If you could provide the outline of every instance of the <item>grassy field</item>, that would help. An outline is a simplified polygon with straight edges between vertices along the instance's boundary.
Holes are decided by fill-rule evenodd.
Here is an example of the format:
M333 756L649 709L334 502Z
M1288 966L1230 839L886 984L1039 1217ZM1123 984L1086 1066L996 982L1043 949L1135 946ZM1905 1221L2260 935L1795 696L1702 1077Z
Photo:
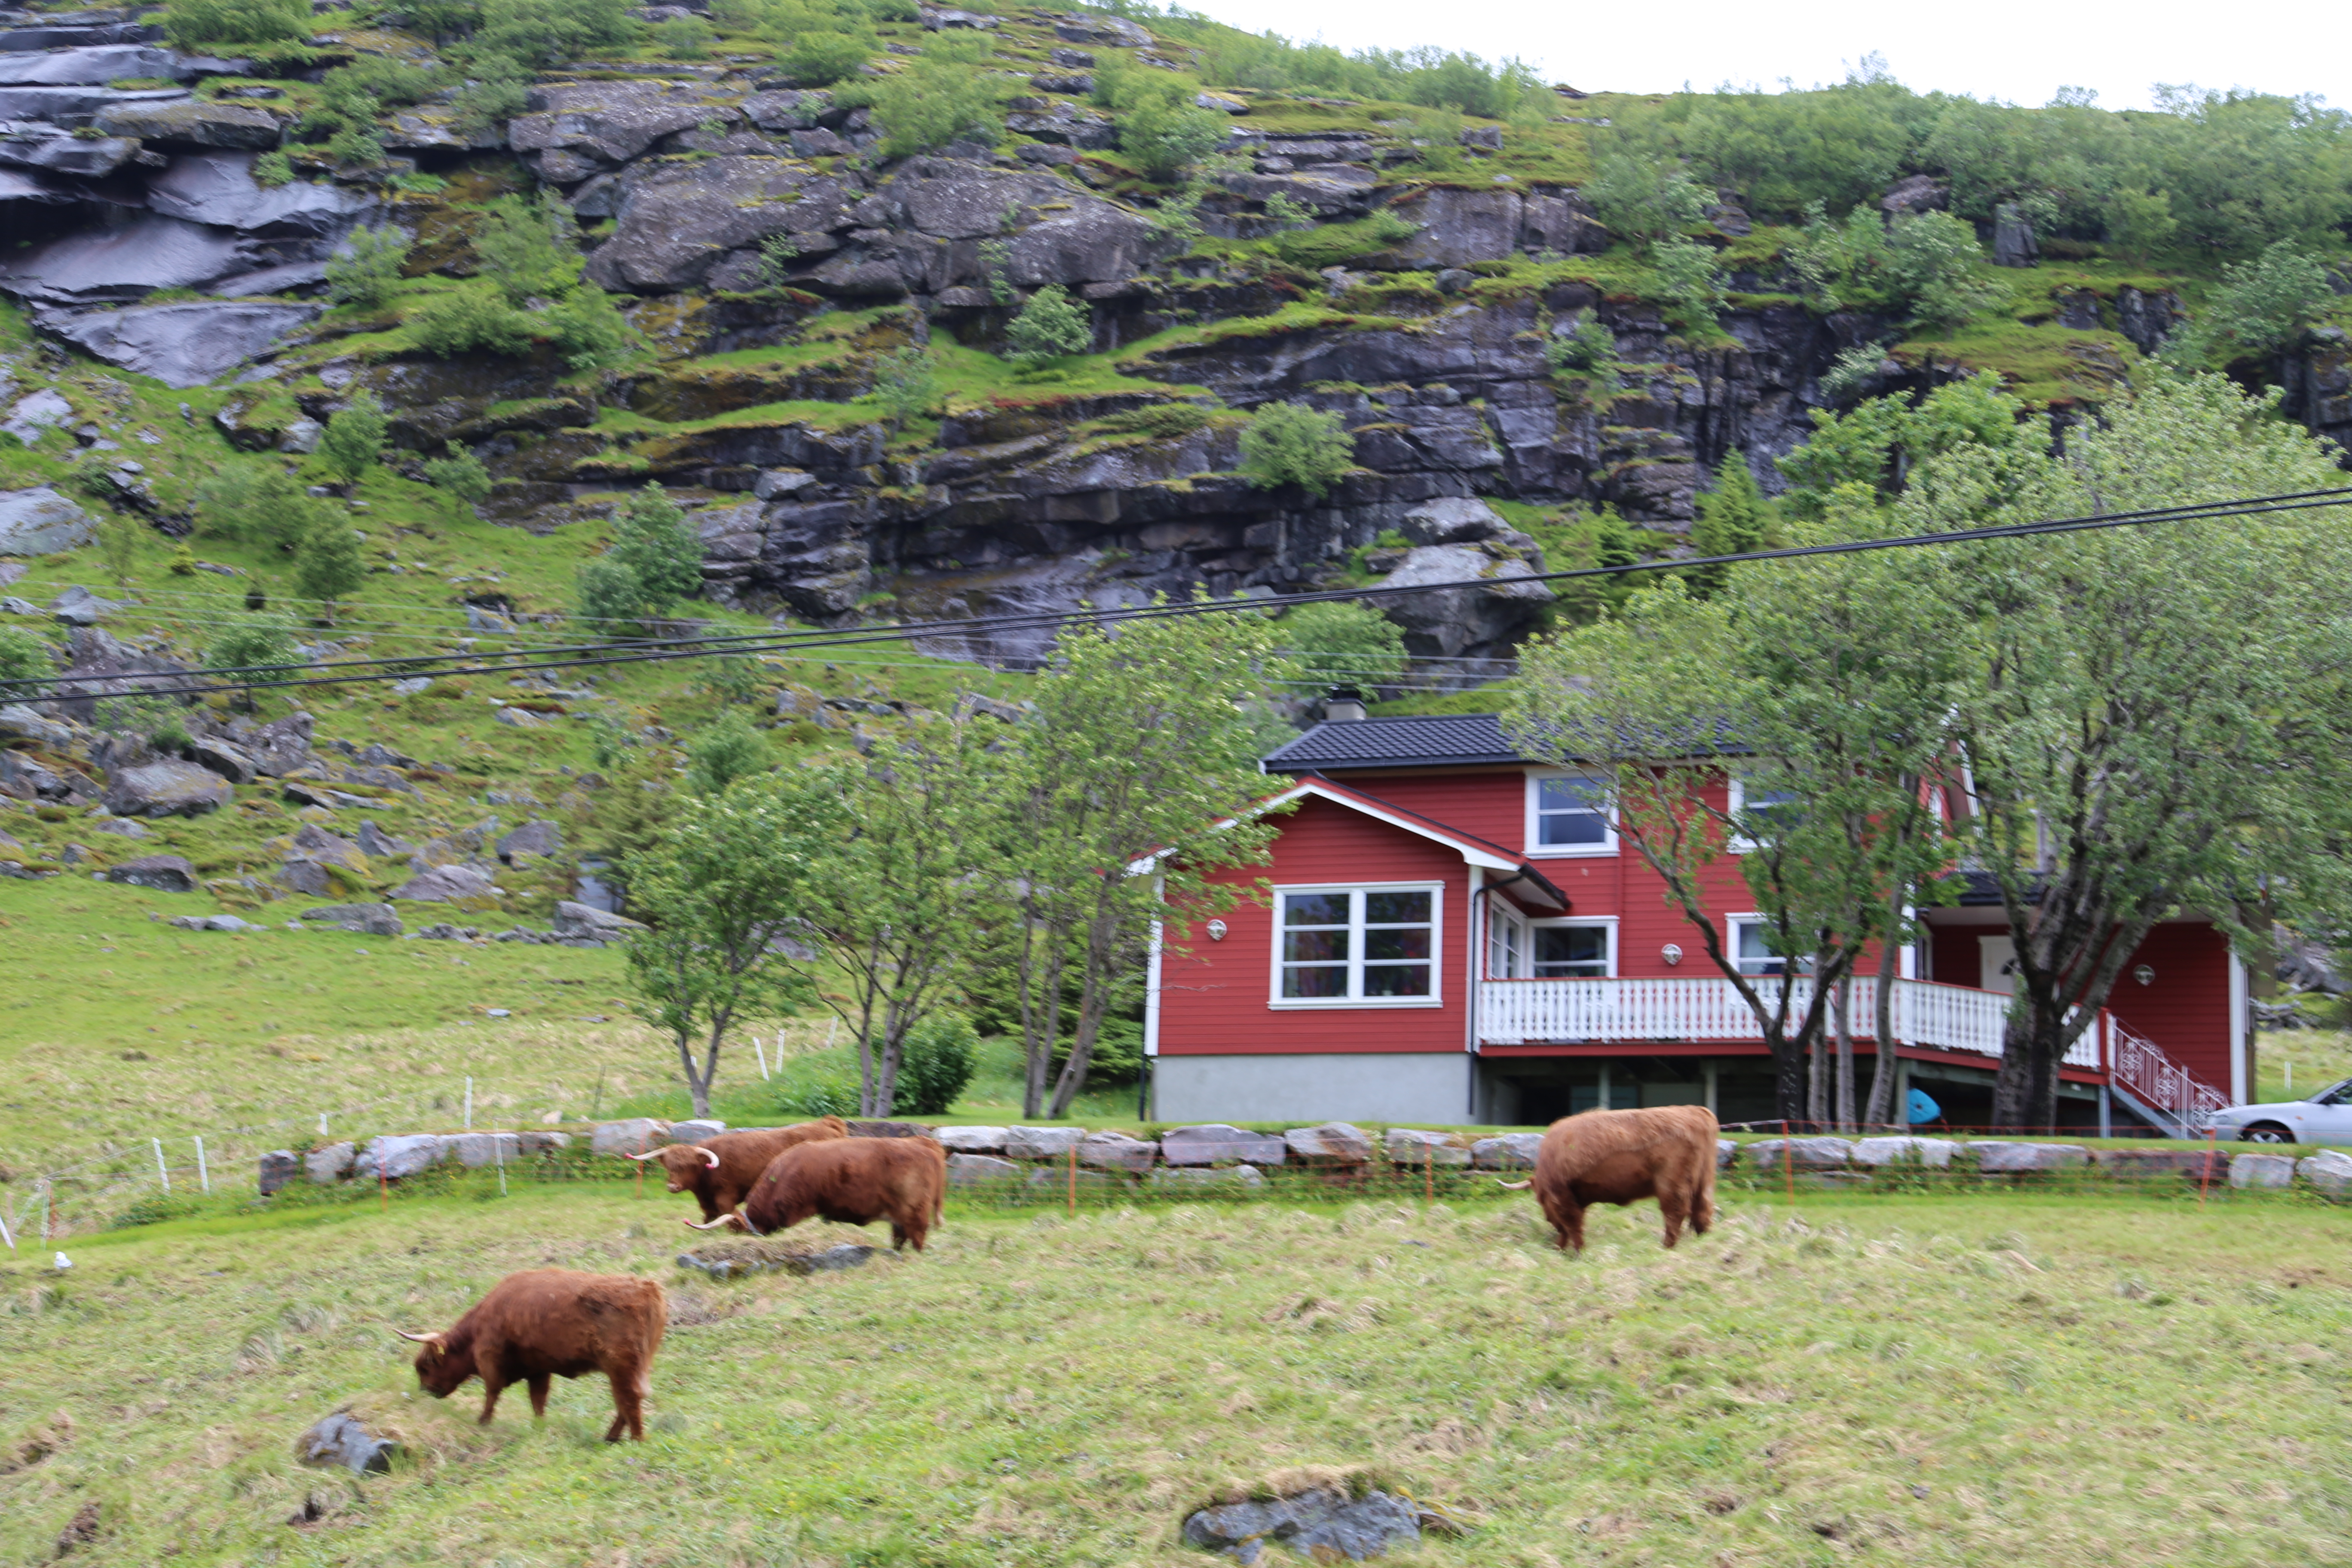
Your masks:
M436 1198L195 1221L79 1240L65 1276L24 1258L0 1282L0 1563L47 1562L61 1530L94 1503L96 1534L76 1561L223 1564L1107 1564L1203 1563L1176 1534L1188 1510L1294 1466L1349 1468L1475 1521L1474 1534L1390 1558L1404 1564L1821 1564L1866 1551L1934 1563L2105 1564L2136 1542L2159 1561L2221 1564L2344 1562L2352 1552L2352 1489L2338 1440L2352 1307L2340 1216L2303 1204L1801 1196L1795 1205L1733 1194L1716 1233L1662 1252L1651 1208L1603 1213L1580 1260L1550 1251L1524 1197L1461 1205L1254 1205L1004 1219L951 1212L928 1254L837 1275L713 1285L673 1268L680 1201L616 1187ZM598 1444L610 1408L601 1382L560 1384L543 1427L517 1392L484 1432L471 1390L444 1406L419 1395L393 1327L441 1327L506 1271L556 1264L665 1279L673 1308L643 1447ZM299 1467L291 1444L314 1418L352 1401L402 1432L413 1461L365 1482Z

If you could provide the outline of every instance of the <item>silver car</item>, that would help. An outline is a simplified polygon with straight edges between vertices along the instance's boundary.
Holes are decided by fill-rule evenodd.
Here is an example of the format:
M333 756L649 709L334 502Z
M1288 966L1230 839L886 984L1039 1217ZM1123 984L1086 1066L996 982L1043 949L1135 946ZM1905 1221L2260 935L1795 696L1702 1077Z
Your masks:
M2210 1121L2221 1137L2253 1142L2352 1145L2352 1078L2316 1091L2309 1099L2231 1107L2214 1114Z

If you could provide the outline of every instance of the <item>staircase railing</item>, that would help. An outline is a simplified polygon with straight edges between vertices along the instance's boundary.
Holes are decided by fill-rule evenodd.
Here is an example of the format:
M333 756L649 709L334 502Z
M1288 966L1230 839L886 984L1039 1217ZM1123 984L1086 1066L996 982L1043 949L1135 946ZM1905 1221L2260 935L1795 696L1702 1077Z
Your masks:
M2105 1014L2110 1083L2137 1110L2157 1122L2160 1130L2175 1137L2201 1137L2209 1129L2212 1116L2231 1104L2230 1097L2170 1059L2157 1044L2135 1034L2112 1013Z

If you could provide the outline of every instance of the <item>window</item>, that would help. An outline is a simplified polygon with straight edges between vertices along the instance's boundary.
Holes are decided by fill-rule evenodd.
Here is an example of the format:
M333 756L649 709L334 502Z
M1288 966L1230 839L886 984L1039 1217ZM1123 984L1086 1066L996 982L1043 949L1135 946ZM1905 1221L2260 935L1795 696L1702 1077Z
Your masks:
M1776 823L1792 825L1800 818L1800 795L1793 790L1760 788L1737 773L1729 777L1727 805L1735 825L1727 847L1734 853L1744 853L1769 840L1769 830L1763 837L1741 829L1770 829Z
M1438 996L1435 955L1440 889L1427 886L1277 889L1276 956L1274 1003L1299 1005L1342 1004L1402 1005L1433 1004Z
M1524 978L1528 975L1528 931L1526 922L1513 912L1498 907L1491 910L1488 928L1486 974L1491 979Z
M1613 829L1608 808L1608 785L1605 780L1593 775L1536 773L1530 775L1528 837L1528 853L1560 855L1609 852L1614 848Z
M1802 973L1810 971L1811 958L1797 959L1792 964L1789 959L1771 951L1769 939L1770 928L1763 917L1753 915L1734 915L1728 921L1733 957L1740 973L1751 975L1782 975L1793 972Z
M1541 978L1607 978L1612 972L1613 926L1586 922L1582 924L1545 924L1535 929L1533 973Z

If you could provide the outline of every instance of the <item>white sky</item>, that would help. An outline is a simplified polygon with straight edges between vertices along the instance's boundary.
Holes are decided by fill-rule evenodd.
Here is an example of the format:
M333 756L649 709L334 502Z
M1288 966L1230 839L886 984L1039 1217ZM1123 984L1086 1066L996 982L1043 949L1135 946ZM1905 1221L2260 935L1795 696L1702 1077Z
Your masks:
M1732 83L1774 89L1785 77L1804 87L1843 79L1849 64L1876 51L1897 79L1919 91L1938 89L2033 106L2047 102L2061 85L2089 86L2106 109L2146 108L2155 82L2322 96L2333 106L2352 109L2352 14L2337 0L2262 0L2241 6L2186 5L2171 0L2126 6L2046 0L1978 0L1967 5L1934 5L1894 0L1810 0L1795 5L1726 0L1570 6L1511 0L1447 6L1422 0L1183 0L1189 6L1233 26L1353 47L1435 45L1496 58L1517 54L1553 79L1582 89L1649 91Z

